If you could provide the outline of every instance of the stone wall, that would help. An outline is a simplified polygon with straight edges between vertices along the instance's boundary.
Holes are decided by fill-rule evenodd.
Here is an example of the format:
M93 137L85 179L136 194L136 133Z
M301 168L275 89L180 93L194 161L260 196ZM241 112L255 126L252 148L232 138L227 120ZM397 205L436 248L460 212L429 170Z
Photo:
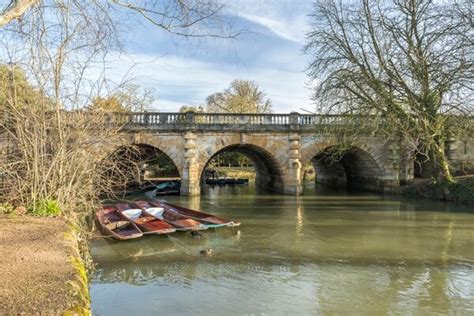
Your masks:
M149 130L129 133L130 142L137 145L141 144L155 147L170 157L178 168L182 179L182 194L189 195L198 195L200 192L204 171L209 162L218 154L231 151L239 152L250 158L254 165L257 173L257 186L276 192L290 194L298 194L302 193L301 178L302 166L310 162L316 162L315 158L327 149L337 144L337 138L332 136L293 132L275 131L265 133L261 132L203 131L164 132ZM356 145L337 162L332 165L319 163L315 163L318 182L340 186L345 186L349 184L354 187L379 191L389 191L399 186L401 178L408 178L399 170L404 169L399 167L405 163L401 157L400 146L373 137L360 140Z
M446 146L446 150L450 164L452 168L452 173L456 175L470 174L474 174L474 137L473 137L462 140L449 140Z

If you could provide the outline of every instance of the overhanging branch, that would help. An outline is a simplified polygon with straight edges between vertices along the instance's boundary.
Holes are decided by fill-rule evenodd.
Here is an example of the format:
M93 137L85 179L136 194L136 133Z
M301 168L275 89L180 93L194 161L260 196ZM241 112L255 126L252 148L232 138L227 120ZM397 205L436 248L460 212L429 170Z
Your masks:
M39 0L13 0L3 11L0 15L0 27L2 27L6 25L15 19L17 19L21 17L26 11L29 8Z

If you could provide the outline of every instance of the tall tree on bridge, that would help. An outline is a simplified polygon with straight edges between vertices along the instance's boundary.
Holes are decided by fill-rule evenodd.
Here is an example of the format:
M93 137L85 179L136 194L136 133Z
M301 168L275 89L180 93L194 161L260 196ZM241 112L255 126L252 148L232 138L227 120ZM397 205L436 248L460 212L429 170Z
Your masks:
M20 66L13 64L0 64L0 111L5 109L13 102L15 102L16 106L20 108L35 107L52 108L52 101L46 97L37 89L28 82L26 74Z
M473 42L472 1L467 0L445 1L421 0L395 0L389 1L367 0L352 2L337 0L317 0L311 18L311 31L307 34L308 43L305 50L312 58L309 68L309 75L315 82L314 98L322 109L330 113L341 113L371 116L372 120L357 120L366 127L381 133L401 136L405 142L411 142L412 149L436 162L442 180L452 181L444 146L445 140L465 131L466 118L473 113ZM368 132L359 126L356 131Z
M207 97L207 110L211 112L240 113L270 113L272 107L270 99L265 99L266 95L259 87L257 83L253 81L241 80L235 80L231 82L230 87L222 92L215 93Z
M148 110L152 105L154 101L153 90L146 88L142 89L140 86L133 84L126 84L107 96L104 97L100 96L94 98L88 109L92 111L109 112L130 112L137 111L142 112Z

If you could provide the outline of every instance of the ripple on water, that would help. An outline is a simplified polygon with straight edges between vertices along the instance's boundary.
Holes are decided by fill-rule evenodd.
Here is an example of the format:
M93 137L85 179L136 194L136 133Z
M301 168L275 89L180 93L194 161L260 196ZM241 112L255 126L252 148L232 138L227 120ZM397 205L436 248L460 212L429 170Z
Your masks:
M461 208L456 213L446 212L445 205L433 203L426 204L407 202L374 195L318 196L301 197L277 196L224 196L201 196L198 202L205 211L242 220L241 235L236 235L229 229L203 231L203 238L197 240L186 234L176 234L169 236L148 236L140 240L124 243L95 240L92 244L92 251L97 267L91 286L93 313L102 315L149 314L157 313L178 314L315 314L320 313L357 314L469 314L474 311L474 215ZM176 203L196 205L196 201L182 197L173 197ZM214 249L212 257L200 257L199 250L209 248Z

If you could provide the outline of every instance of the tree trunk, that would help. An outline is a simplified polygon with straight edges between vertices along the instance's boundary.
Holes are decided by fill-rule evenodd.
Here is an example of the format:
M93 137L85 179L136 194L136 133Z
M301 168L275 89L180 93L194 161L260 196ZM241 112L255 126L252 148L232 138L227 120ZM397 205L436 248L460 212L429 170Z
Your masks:
M436 160L437 166L439 169L439 175L442 181L448 182L449 183L454 182L453 178L451 174L447 157L444 150L444 146L441 144L436 144L435 148L433 149Z

